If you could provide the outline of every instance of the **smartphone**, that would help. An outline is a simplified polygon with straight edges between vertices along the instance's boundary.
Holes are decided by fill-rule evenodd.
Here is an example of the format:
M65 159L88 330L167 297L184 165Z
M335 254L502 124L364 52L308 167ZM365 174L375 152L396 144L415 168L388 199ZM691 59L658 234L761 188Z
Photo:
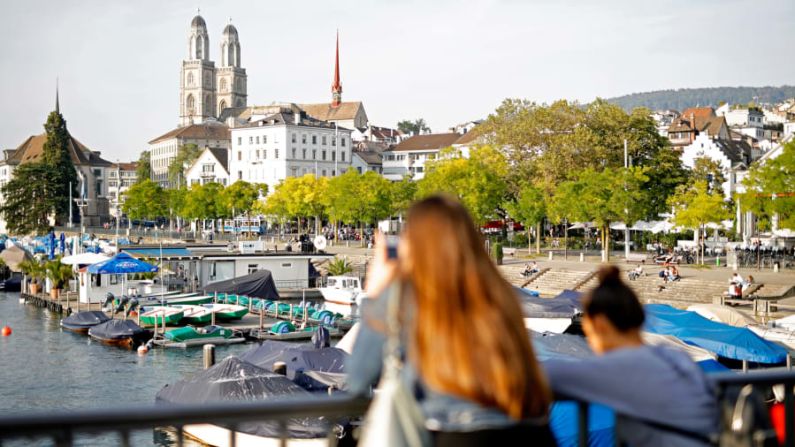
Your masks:
M387 255L387 259L398 259L398 249L399 237L395 235L386 235Z

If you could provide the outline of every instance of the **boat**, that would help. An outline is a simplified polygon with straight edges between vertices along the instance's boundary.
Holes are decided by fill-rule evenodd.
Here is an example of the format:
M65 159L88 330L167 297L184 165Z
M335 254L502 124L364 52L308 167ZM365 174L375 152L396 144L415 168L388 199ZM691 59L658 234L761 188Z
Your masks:
M526 289L516 288L514 290L518 295L523 312L525 327L539 333L551 332L561 334L567 331L576 333L580 315L582 314L581 293L570 290L565 290L554 298L542 298Z
M215 304L205 304L201 306L215 314L216 319L225 320L236 320L240 319L248 313L248 308L238 305L213 303Z
M188 405L199 406L203 404L228 402L255 401L293 397L310 398L313 394L297 385L286 377L242 360L231 355L212 367L197 373L187 378L165 386L156 394L156 404L161 405ZM274 447L283 445L309 447L336 445L335 439L329 439L326 421L322 418L292 418L285 421L287 434L286 444L281 443L280 435L282 431L278 421L240 423L235 432L214 424L189 424L182 427L185 433L205 444L222 447L233 445Z
M61 320L60 324L63 329L79 333L87 333L90 328L110 320L110 318L104 312L98 311L86 311L70 315Z
M183 318L180 322L194 325L199 324L206 324L211 322L212 318L212 311L200 305L172 305L171 307L183 310Z
M291 322L285 321L279 321L266 330L258 331L252 331L251 336L264 340L311 340L318 328L315 326L308 326L304 328L296 328ZM334 327L325 327L330 337L341 337L343 332L339 329Z
M356 315L362 298L367 298L361 287L361 282L358 277L346 276L329 276L327 279L327 285L318 289L325 301L325 308L333 312L336 312L346 316Z
M177 348L185 348L193 346L200 346L208 343L217 345L241 343L246 340L239 331L235 331L219 326L213 325L200 328L190 326L174 329L165 332L164 338L155 340L154 343L159 346Z
M184 313L183 309L175 307L163 306L157 306L149 308L139 315L140 323L144 325L151 326L175 325L183 319Z
M88 331L88 336L105 344L129 348L133 348L147 341L151 338L151 332L141 327L131 320L124 320L112 319L92 327Z
M200 295L196 293L187 293L185 294L178 294L161 296L156 295L139 298L139 302L147 306L170 305L200 305L210 303L213 301L213 296L209 295Z

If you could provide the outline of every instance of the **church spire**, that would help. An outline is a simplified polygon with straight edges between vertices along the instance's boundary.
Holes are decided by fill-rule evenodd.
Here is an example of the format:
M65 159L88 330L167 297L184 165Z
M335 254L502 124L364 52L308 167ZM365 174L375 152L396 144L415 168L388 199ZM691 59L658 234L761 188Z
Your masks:
M339 64L339 34L337 30L336 46L335 65L334 75L334 79L333 83L331 87L332 95L332 100L331 107L338 107L341 103L342 86L340 81Z
M56 113L60 113L59 108L59 86L58 77L56 77L56 94L55 109Z

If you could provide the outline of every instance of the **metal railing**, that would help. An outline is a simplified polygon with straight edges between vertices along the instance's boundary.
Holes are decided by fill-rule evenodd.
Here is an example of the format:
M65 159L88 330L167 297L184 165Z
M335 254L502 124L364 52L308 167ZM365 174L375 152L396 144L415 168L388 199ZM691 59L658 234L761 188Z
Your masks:
M274 399L264 402L243 402L206 404L191 406L177 405L145 406L97 410L15 415L0 417L0 444L12 440L49 438L56 446L72 446L78 436L102 433L116 433L121 445L130 445L130 432L138 430L147 430L162 427L173 427L176 432L176 445L183 446L185 438L184 426L194 424L214 424L229 431L228 446L235 446L238 440L234 433L245 423L269 421L278 423L281 446L288 446L288 420L296 418L323 417L329 445L336 445L337 440L344 438L352 442L351 426L345 422L364 415L370 400L340 395L307 398ZM732 372L715 374L708 376L717 386L719 400L723 398L730 387L750 385L758 390L777 385L783 385L785 416L785 447L795 447L795 372L781 368L757 371L741 374ZM578 446L586 447L589 441L588 424L588 402L573 400L578 404L577 439ZM721 426L719 430L725 431L733 428Z

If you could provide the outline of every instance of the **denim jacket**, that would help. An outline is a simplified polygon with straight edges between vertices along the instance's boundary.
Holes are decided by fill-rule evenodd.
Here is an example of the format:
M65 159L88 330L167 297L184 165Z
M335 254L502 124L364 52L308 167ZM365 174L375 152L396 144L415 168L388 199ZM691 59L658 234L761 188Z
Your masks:
M517 423L500 410L486 407L466 399L435 391L424 385L418 376L416 368L409 362L405 362L401 372L407 386L414 391L415 396L426 419L426 428L435 431L472 431L505 427ZM383 322L385 327L387 302L395 296L395 288L390 288L390 292L383 293L378 299L366 300L361 307L362 323L350 358L346 365L348 380L348 391L353 394L365 396L369 394L371 387L376 385L381 374L386 334L372 327L373 322ZM402 346L405 346L405 332L402 337Z

